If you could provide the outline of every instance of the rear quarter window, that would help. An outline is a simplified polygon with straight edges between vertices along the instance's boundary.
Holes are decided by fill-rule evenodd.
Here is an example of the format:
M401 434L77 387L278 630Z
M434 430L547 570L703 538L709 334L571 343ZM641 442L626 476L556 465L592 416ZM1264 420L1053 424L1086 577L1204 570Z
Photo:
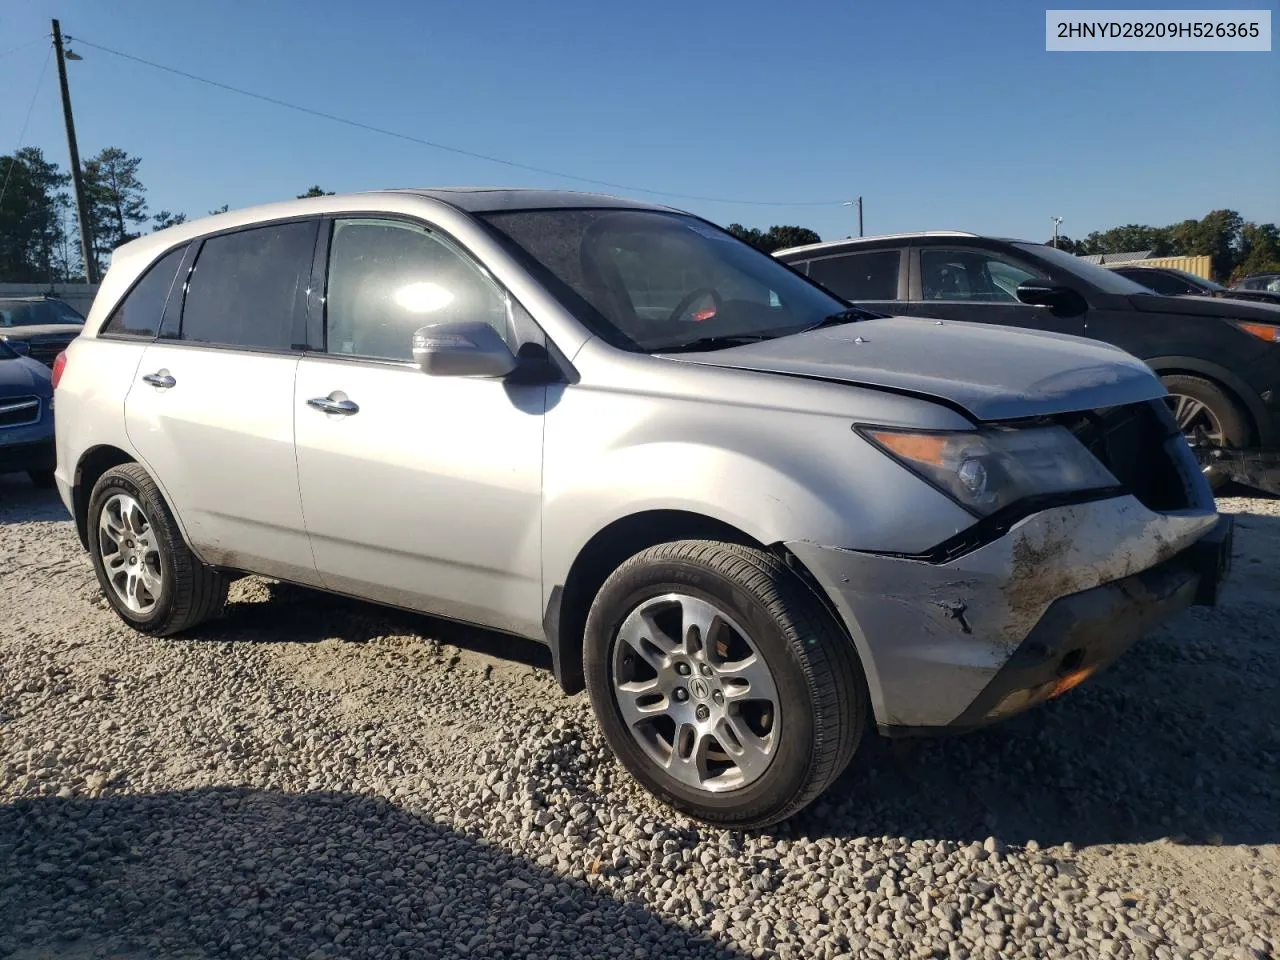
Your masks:
M900 250L894 249L851 253L809 261L808 276L840 297L851 301L874 300L896 300L898 296L899 271L901 258Z
M100 332L104 335L153 339L157 335L167 302L172 290L179 266L187 249L185 245L168 253L147 270L142 277L115 309Z

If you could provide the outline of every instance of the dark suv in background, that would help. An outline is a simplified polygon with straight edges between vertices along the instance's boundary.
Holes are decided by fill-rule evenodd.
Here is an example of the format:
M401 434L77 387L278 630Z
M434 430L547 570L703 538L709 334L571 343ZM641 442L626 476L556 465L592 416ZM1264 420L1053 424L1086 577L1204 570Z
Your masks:
M834 241L777 251L777 257L845 300L889 313L996 324L1092 338L1116 345L1146 362L1163 380L1177 419L1214 485L1232 479L1280 493L1280 306L1220 298L1160 295L1114 272L1047 245L953 231L936 231Z
M1174 296L1206 296L1238 299L1280 305L1280 293L1265 290L1233 289L1183 270L1165 267L1131 266L1116 266L1107 268L1159 294Z
M1262 273L1244 277L1232 285L1232 290L1266 291L1280 293L1280 273Z
M54 360L82 330L85 318L69 304L52 297L0 297L0 338L21 355L28 355L50 368Z

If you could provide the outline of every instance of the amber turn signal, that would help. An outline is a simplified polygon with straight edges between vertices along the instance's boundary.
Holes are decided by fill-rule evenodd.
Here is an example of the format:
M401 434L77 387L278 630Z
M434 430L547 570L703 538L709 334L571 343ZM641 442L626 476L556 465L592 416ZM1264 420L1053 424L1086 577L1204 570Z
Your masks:
M1236 325L1242 330L1264 341L1275 343L1280 343L1280 325L1261 323L1242 322L1238 321Z

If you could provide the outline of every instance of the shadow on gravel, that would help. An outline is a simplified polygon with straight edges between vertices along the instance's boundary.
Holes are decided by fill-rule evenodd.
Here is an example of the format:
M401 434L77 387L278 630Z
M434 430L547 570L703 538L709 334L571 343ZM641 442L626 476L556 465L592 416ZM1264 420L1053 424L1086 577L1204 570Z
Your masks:
M56 490L36 488L23 474L0 474L0 525L29 522L71 520Z
M110 956L126 960L220 956L297 958L508 957L737 958L737 952L658 919L638 904L627 904L375 798L335 793L294 795L233 789L204 789L152 795L66 800L43 798L0 806L0 956Z
M277 643L311 643L334 637L358 643L395 633L415 634L484 655L507 660L550 671L552 667L549 647L536 641L349 598L277 581L264 582L265 600L229 602L224 617L199 629L197 636L202 639L240 642Z
M1250 487L1231 481L1224 485L1215 495L1219 498L1230 498L1243 497L1270 501L1280 499L1280 495Z

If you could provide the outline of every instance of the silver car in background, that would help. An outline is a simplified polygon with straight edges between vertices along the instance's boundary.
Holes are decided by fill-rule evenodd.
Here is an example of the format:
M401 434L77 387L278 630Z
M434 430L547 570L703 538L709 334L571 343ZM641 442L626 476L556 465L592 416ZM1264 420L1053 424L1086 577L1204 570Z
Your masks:
M711 823L759 828L800 811L846 767L870 721L888 736L979 727L1063 692L1115 658L1138 636L1191 603L1213 603L1230 552L1229 529L1161 399L1165 390L1145 366L1120 350L1088 340L988 326L876 315L855 309L708 222L678 211L608 197L520 190L403 190L308 199L215 216L150 235L117 249L83 333L56 362L58 486L114 610L137 630L161 636L189 629L220 612L230 579L247 571L545 641L565 691L588 690L605 735L621 762L659 798Z

